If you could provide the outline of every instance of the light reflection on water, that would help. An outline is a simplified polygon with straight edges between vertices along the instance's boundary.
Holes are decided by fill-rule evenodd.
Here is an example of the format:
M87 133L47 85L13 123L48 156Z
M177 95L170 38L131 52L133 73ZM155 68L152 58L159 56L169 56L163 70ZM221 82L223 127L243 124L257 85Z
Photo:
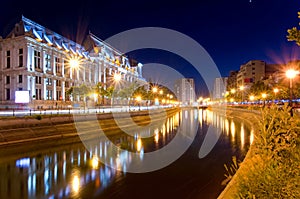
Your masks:
M203 115L207 116L206 120L208 124L210 124L217 128L223 129L222 130L222 131L230 140L233 148L237 148L243 152L245 152L248 150L249 146L254 140L254 133L253 128L251 131L247 129L244 123L245 122L238 122L236 121L232 118L227 118L224 116L218 114L209 110L205 110L201 115ZM249 135L245 132L250 132L250 135ZM247 148L245 148L246 146L247 144Z
M111 142L105 141L101 141L96 145L92 146L87 150L81 145L73 146L66 149L33 156L26 157L0 165L0 198L64 198L68 197L75 198L79 197L83 187L91 183L96 191L100 192L110 185L117 176L126 176L126 169L132 160L131 153L127 151L133 151L140 154L140 161L143 161L144 153L157 150L170 142L174 137L183 119L190 119L192 124L196 119L200 124L200 129L206 123L210 124L221 129L223 133L232 144L232 148L239 147L239 150L246 151L249 144L253 142L254 136L253 129L248 137L247 130L243 123L238 124L232 119L221 116L209 110L184 110L168 118L165 123L149 128L145 129L141 132L136 132L130 136L122 134L110 137ZM111 158L111 147L112 143L125 150L118 151L115 159ZM101 163L100 158L119 169L115 170ZM154 136L143 138L145 134ZM121 168L123 172L117 171ZM192 117L187 116L192 115Z

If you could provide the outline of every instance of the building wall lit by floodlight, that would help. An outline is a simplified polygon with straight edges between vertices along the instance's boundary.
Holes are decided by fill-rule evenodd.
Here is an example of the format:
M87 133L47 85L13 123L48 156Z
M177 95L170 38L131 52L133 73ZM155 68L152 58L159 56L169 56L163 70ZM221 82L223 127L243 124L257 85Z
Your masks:
M71 100L81 100L79 99L70 99L66 93L69 88L84 84L90 88L100 82L109 86L111 80L116 72L120 74L123 80L131 82L135 81L145 83L145 79L141 75L141 65L134 65L130 64L130 60L123 54L91 33L87 35L82 45L66 38L22 16L21 20L5 38L0 37L0 68L1 74L0 101L9 104L14 104L16 96L15 95L16 91L28 91L31 102L39 100L39 103L32 104L44 104L45 109L58 103L65 104Z

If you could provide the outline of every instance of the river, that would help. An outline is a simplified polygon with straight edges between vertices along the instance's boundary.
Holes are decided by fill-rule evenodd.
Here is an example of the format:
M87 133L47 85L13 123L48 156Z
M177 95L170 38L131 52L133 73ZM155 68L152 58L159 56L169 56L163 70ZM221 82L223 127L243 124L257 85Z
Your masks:
M95 144L79 143L69 144L48 148L41 148L35 151L10 155L0 158L0 198L10 199L43 198L99 198L103 199L114 198L181 198L200 198L209 199L217 198L225 187L222 183L225 179L225 172L224 164L229 165L234 155L238 161L242 161L246 154L253 139L253 132L243 123L208 110L187 109L180 111L160 122L142 128L132 129L128 132L115 132L104 139L100 138L93 142ZM199 151L207 134L209 126L220 132L218 140L212 149L205 157L199 158ZM158 152L162 156L157 156L155 160L151 162L146 158L154 152ZM173 148L169 147L180 133L182 140ZM165 147L170 151L164 152ZM149 166L146 171L144 165Z

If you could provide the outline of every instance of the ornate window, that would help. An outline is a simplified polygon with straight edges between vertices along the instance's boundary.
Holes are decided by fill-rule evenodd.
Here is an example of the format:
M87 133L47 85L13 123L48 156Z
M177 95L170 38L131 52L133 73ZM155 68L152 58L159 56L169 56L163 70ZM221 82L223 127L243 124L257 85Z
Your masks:
M41 58L41 53L38 51L34 50L34 67L37 69L41 69L41 60L40 62Z

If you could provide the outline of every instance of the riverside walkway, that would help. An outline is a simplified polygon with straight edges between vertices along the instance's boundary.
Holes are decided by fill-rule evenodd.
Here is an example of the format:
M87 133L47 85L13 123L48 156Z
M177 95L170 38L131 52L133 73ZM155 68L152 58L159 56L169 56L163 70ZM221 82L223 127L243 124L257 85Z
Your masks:
M34 110L30 109L26 110L0 110L0 116L14 116L18 117L22 116L43 115L65 114L88 114L101 113L122 112L129 112L136 111L151 110L167 108L171 108L173 106L171 105L162 105L158 106L117 106L113 107L109 106L98 108L79 108L59 109L46 109Z

